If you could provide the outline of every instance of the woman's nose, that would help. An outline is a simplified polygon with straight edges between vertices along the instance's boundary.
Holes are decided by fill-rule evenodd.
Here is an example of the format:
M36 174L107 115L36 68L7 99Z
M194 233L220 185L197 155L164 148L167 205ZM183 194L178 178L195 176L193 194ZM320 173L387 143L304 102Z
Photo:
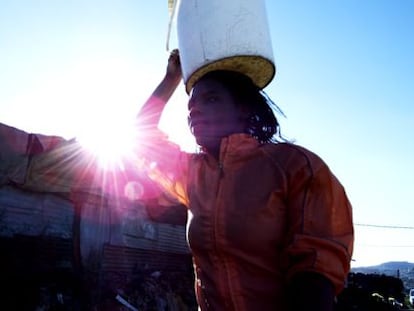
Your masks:
M188 109L189 111L193 109L195 106L195 100L193 98L190 98L189 102L188 100Z
M188 117L191 121L191 119L196 119L201 117L201 111L200 111L196 108L192 108L189 112Z

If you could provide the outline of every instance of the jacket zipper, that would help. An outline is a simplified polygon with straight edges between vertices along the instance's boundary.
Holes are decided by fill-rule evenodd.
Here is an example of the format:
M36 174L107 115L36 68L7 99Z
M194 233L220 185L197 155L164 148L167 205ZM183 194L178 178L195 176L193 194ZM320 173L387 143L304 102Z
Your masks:
M220 216L220 212L217 207L214 211L214 231L213 236L217 259L220 261L223 266L226 266L226 260L222 256L221 252L217 244L217 233L219 226L217 225L218 221L217 221ZM223 161L225 152L220 154L220 158L218 162L218 173L219 173L217 186L216 197L217 198L219 197L219 193L221 189L222 178L224 177L224 166ZM220 291L225 291L220 294L228 294L229 289L228 286L227 274L225 270L223 275L224 279L221 277L218 279ZM227 150L227 144L226 147Z
M219 174L219 178L221 181L221 177L222 179L224 173L223 168L223 163L221 162L218 163ZM218 193L219 188L218 186L217 193Z

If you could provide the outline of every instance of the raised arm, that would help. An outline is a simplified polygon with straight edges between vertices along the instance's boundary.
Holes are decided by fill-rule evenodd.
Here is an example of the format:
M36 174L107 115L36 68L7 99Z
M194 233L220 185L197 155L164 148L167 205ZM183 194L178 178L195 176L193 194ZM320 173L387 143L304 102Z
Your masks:
M157 127L161 117L164 108L179 84L182 78L180 59L178 50L176 49L170 53L166 73L163 79L139 111L137 118L138 123L146 128L150 128Z

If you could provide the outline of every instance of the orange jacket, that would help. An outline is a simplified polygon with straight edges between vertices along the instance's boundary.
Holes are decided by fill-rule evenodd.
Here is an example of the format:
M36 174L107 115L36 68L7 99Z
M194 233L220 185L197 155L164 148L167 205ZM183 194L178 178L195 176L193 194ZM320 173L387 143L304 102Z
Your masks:
M342 290L349 270L354 238L351 206L342 186L323 161L313 153L299 146L285 143L260 145L254 138L244 134L237 134L223 139L219 163L212 157L203 153L193 155L180 152L172 152L173 148L161 148L153 154L157 167L152 170L152 176L189 208L188 237L195 267L197 300L202 310L285 310L286 284L296 273L307 271L320 273L332 281L338 294Z

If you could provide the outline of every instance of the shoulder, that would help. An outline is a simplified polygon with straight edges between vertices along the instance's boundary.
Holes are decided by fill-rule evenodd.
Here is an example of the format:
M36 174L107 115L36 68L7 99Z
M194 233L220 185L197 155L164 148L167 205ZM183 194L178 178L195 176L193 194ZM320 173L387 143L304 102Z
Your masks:
M264 152L269 156L280 163L288 164L292 162L297 163L301 163L309 165L325 164L323 160L317 154L310 150L302 146L291 143L270 143L262 146Z
M291 143L277 143L275 144L271 144L263 145L263 150L264 152L278 168L284 172L285 176L294 180L298 178L319 178L330 179L334 178L334 175L327 163L318 155L314 152L302 146Z
M304 147L290 143L278 143L274 144L264 145L264 150L272 160L283 172L287 179L288 183L294 186L299 186L304 183L312 181L314 185L320 185L329 186L330 189L343 189L342 185L325 161L315 153Z

